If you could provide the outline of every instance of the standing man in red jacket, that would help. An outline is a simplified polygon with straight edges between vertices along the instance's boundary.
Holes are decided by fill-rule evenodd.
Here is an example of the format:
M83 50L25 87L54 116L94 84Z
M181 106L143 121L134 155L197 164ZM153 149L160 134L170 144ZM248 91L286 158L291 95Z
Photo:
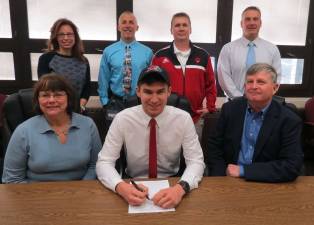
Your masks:
M174 40L171 45L161 49L156 53L152 61L152 65L157 65L165 69L168 73L170 77L170 81L172 88L172 92L185 96L189 100L194 114L193 119L198 133L200 136L203 120L199 120L206 112L213 112L217 109L215 108L216 94L216 87L215 78L209 54L203 49L195 45L190 41L191 27L191 23L189 15L183 12L181 12L173 15L171 22L171 32L174 38ZM203 101L206 97L206 107L203 107Z

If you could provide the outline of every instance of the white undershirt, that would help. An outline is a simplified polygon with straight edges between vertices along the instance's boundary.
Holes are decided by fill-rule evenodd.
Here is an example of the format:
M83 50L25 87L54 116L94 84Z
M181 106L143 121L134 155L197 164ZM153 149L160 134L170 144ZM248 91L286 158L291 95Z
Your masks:
M175 44L174 45L174 53L176 54L177 58L181 65L183 72L183 74L185 74L185 70L186 64L191 52L191 49L190 49L186 51L182 51L177 48Z

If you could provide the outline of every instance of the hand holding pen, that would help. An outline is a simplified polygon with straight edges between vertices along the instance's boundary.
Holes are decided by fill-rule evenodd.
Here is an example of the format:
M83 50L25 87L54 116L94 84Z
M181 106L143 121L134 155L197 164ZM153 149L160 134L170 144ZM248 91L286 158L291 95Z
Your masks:
M134 187L138 190L142 192L144 192L144 189L143 189L136 184L134 180L130 180L130 181ZM149 201L150 199L148 196L148 195L147 193L146 197Z
M130 183L123 181L121 181L121 182L117 184L115 189L117 193L123 197L130 205L137 206L142 205L148 198L147 193L148 195L148 190L144 185L138 184L137 184L133 181L135 183L130 182Z

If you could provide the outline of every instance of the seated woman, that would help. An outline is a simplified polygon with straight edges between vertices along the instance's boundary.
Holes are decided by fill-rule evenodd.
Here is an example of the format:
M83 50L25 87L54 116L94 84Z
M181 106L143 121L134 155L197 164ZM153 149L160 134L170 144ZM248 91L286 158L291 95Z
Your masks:
M83 43L80 38L77 28L73 22L65 18L61 18L54 23L50 31L51 33L50 38L47 43L47 48L45 53L40 56L38 64L38 75L39 79L43 75L52 72L62 75L68 79L70 84L75 88L78 97L81 110L84 110L90 95L90 68L88 60L83 54L84 52Z
M92 179L96 179L95 166L98 153L101 149L101 141L96 126L91 118L72 112L76 101L73 89L64 77L54 74L49 74L41 77L41 79L35 84L33 101L35 110L40 114L27 120L18 126L14 132L11 138L5 155L3 177L2 178L3 183L25 183L37 181L54 181L69 180Z

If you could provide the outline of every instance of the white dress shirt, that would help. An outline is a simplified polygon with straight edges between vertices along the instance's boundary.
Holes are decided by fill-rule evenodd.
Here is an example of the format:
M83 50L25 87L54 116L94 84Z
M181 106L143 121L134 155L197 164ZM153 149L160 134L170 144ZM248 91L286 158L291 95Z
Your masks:
M122 111L116 115L111 125L102 149L98 156L98 160L96 166L96 170L98 178L106 187L114 191L117 184L122 181L121 177L115 168L115 162L120 156L121 149L124 143L127 165L127 174L133 177L148 178L149 156L149 122L151 118L143 111L142 104ZM162 178L174 175L179 171L180 159L181 146L183 149L183 154L185 159L186 167L181 179L189 183L191 189L198 187L198 183L201 181L205 167L203 154L193 122L190 116L187 112L171 106L165 106L163 112L155 118L157 122L156 130L157 140L157 177Z
M225 93L227 97L232 98L244 95L244 87L246 71L246 61L248 49L248 44L250 41L244 37L241 38L226 44L222 49L219 56L217 69L218 73L218 80L220 85L222 89ZM278 74L277 81L280 84L281 62L280 53L277 47L271 43L267 41L260 38L256 38L253 42L256 47L255 48L256 63L267 63L273 66L276 70Z

